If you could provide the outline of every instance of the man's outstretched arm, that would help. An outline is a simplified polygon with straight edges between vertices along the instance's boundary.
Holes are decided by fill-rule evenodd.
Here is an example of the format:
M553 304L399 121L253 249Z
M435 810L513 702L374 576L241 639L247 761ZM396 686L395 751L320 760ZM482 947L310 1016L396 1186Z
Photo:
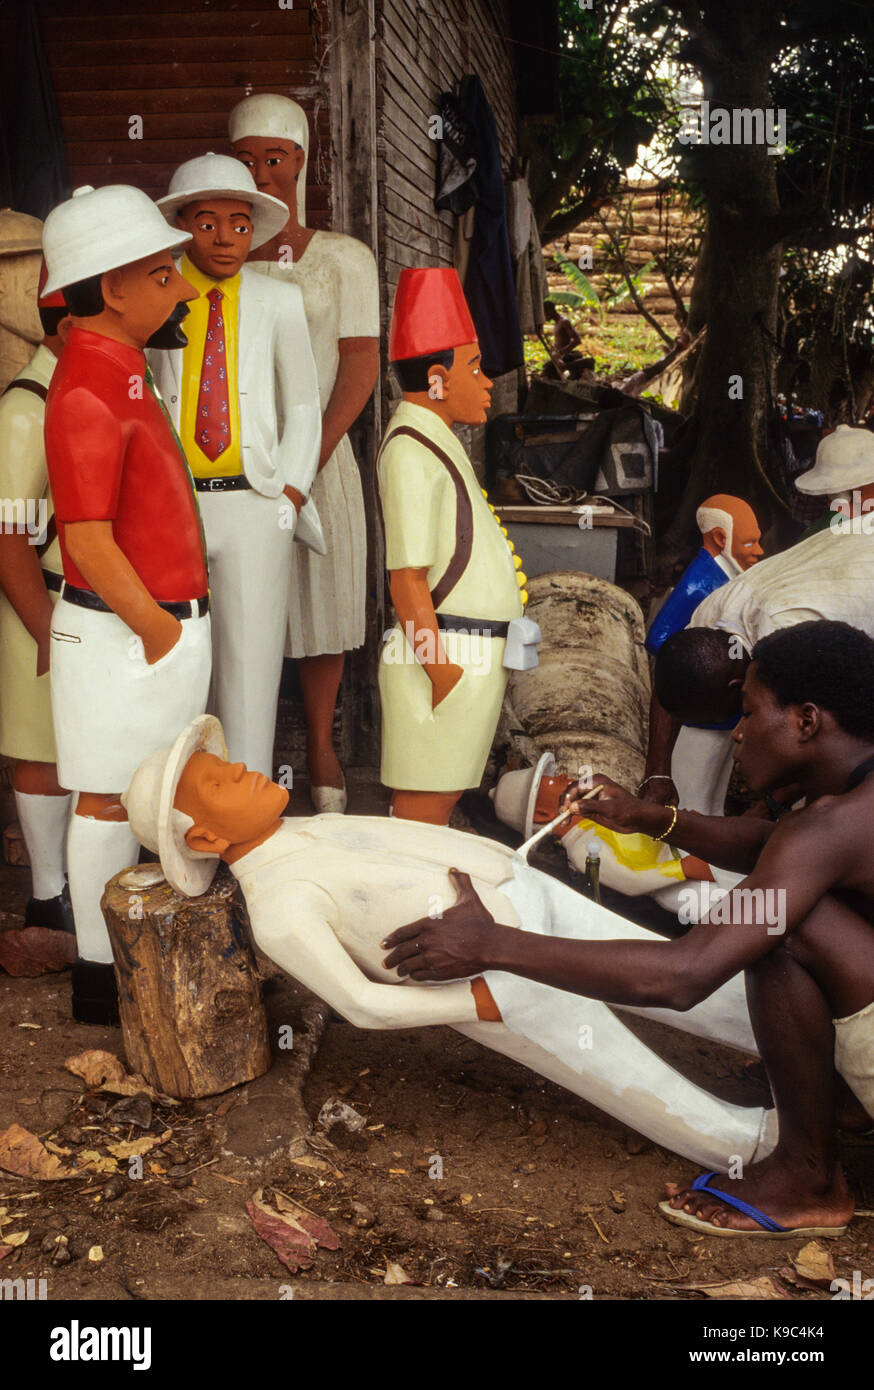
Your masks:
M688 1010L728 980L779 945L842 876L841 850L825 854L819 825L812 818L804 827L775 827L775 836L762 854L757 868L684 937L673 941L608 940L592 941L545 936L498 925L484 907L467 876L452 870L460 900L437 923L425 918L393 933L384 943L390 953L383 964L419 981L449 979L490 970L505 971L612 1004Z
M339 909L328 892L315 883L289 879L286 912L256 902L249 913L254 939L262 952L356 1027L379 1029L476 1022L479 1017L470 983L461 979L440 989L399 988L396 983L374 983L362 972L336 936L331 923L339 919Z
M739 873L747 873L753 870L765 845L776 827L774 822L745 817L705 816L695 812L679 811L669 832L674 813L671 807L652 803L632 795L602 773L594 773L591 783L600 789L596 796L576 802L573 787L565 795L565 804L572 806L582 816L619 833L642 833L654 838L664 835L667 842L710 864Z

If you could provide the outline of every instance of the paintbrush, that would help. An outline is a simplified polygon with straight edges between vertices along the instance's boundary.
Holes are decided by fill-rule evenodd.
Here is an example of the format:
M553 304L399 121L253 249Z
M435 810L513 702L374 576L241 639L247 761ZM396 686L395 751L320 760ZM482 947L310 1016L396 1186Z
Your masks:
M526 860L531 849L541 840L550 834L560 824L575 812L569 809L565 809L520 846L514 853L518 856ZM576 798L577 801L588 800L603 788L603 784L599 784Z

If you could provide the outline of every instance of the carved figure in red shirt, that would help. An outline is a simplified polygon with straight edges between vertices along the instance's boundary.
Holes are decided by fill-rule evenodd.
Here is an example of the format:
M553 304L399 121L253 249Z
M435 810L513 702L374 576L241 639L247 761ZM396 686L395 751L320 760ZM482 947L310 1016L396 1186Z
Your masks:
M73 971L73 1014L82 1022L114 1022L117 1012L111 948L99 904L106 880L137 859L137 847L119 797L142 758L162 746L206 706L211 662L207 572L197 502L184 454L152 385L143 352L146 345L185 342L178 324L195 289L176 272L171 252L190 238L168 225L148 196L131 187L82 188L47 217L42 240L49 273L47 292L62 290L73 321L66 348L49 390L46 412L46 455L62 554L64 581L51 626L51 692L60 782L78 795L67 844L69 882L77 928L78 959Z

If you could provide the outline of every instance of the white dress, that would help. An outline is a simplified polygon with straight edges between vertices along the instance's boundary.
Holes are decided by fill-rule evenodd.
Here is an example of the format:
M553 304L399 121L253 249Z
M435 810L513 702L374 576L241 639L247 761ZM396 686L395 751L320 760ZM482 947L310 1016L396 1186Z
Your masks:
M360 471L346 435L316 477L312 492L324 530L328 554L321 556L301 545L295 545L290 590L287 656L295 658L342 652L362 645L365 635L366 527ZM291 265L255 260L247 263L256 271L301 286L319 384L321 406L323 414L333 391L339 364L338 339L353 337L379 337L379 290L376 264L370 249L356 239L341 233L316 231L299 261Z

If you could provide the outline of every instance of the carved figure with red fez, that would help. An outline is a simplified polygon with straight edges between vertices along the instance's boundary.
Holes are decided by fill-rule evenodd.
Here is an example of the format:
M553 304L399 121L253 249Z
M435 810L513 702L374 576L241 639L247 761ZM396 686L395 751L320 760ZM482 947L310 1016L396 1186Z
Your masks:
M326 554L296 546L289 594L287 655L297 660L307 726L307 760L312 801L317 811L343 812L346 806L345 780L332 743L334 711L347 651L362 646L365 637L366 529L362 484L348 433L372 393L379 371L379 288L376 264L369 247L342 232L316 230L306 226L306 186L309 134L306 112L294 101L284 96L266 94L247 97L230 112L229 132L235 155L251 173L260 192L279 198L288 205L288 221L272 240L259 247L249 265L273 278L301 287L318 375L322 413L322 442L313 494L325 532Z
M324 550L321 526L310 492L315 477L321 438L319 392L301 291L296 285L275 284L244 264L247 255L283 227L289 209L280 200L259 192L247 170L231 156L208 154L182 164L173 175L168 194L157 203L169 222L192 234L179 267L198 292L185 328L190 342L182 351L152 354L156 382L183 443L198 491L210 565L213 633L213 679L210 705L222 719L232 756L272 776L276 716L285 640L295 537Z
M537 625L523 617L527 596L520 562L479 485L473 467L452 428L454 424L481 425L486 419L492 383L483 375L478 341L456 271L447 268L403 270L397 286L388 355L403 394L385 435L378 460L378 485L385 531L386 560L397 625L387 634L380 660L379 685L382 703L382 782L393 789L392 807L394 815L445 825L463 789L479 786L493 738L510 669L536 666Z
M111 1022L118 1018L111 948L99 905L106 880L137 859L137 846L119 798L138 764L205 708L211 666L208 581L198 506L184 453L152 386L143 351L149 341L182 341L178 322L195 291L177 272L170 253L191 238L171 229L146 194L127 186L81 189L47 217L43 237L50 294L61 289L73 323L49 390L45 424L46 455L60 543L64 579L51 623L51 692L59 781L77 795L66 847L79 957L73 972L73 1013L82 1022Z
M31 866L32 895L25 908L25 925L70 931L74 930L64 868L64 848L71 798L58 782L49 685L50 628L53 606L61 586L61 558L48 483L44 439L45 401L69 325L69 313L59 292L38 298L38 314L43 337L32 358L9 384L0 401L0 507L3 511L0 549L0 753L14 760L13 785L16 808ZM43 265L38 288L43 290L47 273Z
M680 724L671 718L652 694L648 755L640 791L644 799L664 804L677 803L705 814L721 815L732 767L730 731L737 718L726 724L701 712L700 722ZM653 656L668 638L688 625L696 608L710 594L756 564L762 557L760 528L751 506L740 498L718 493L706 499L695 514L703 545L657 613L646 638L646 648Z

